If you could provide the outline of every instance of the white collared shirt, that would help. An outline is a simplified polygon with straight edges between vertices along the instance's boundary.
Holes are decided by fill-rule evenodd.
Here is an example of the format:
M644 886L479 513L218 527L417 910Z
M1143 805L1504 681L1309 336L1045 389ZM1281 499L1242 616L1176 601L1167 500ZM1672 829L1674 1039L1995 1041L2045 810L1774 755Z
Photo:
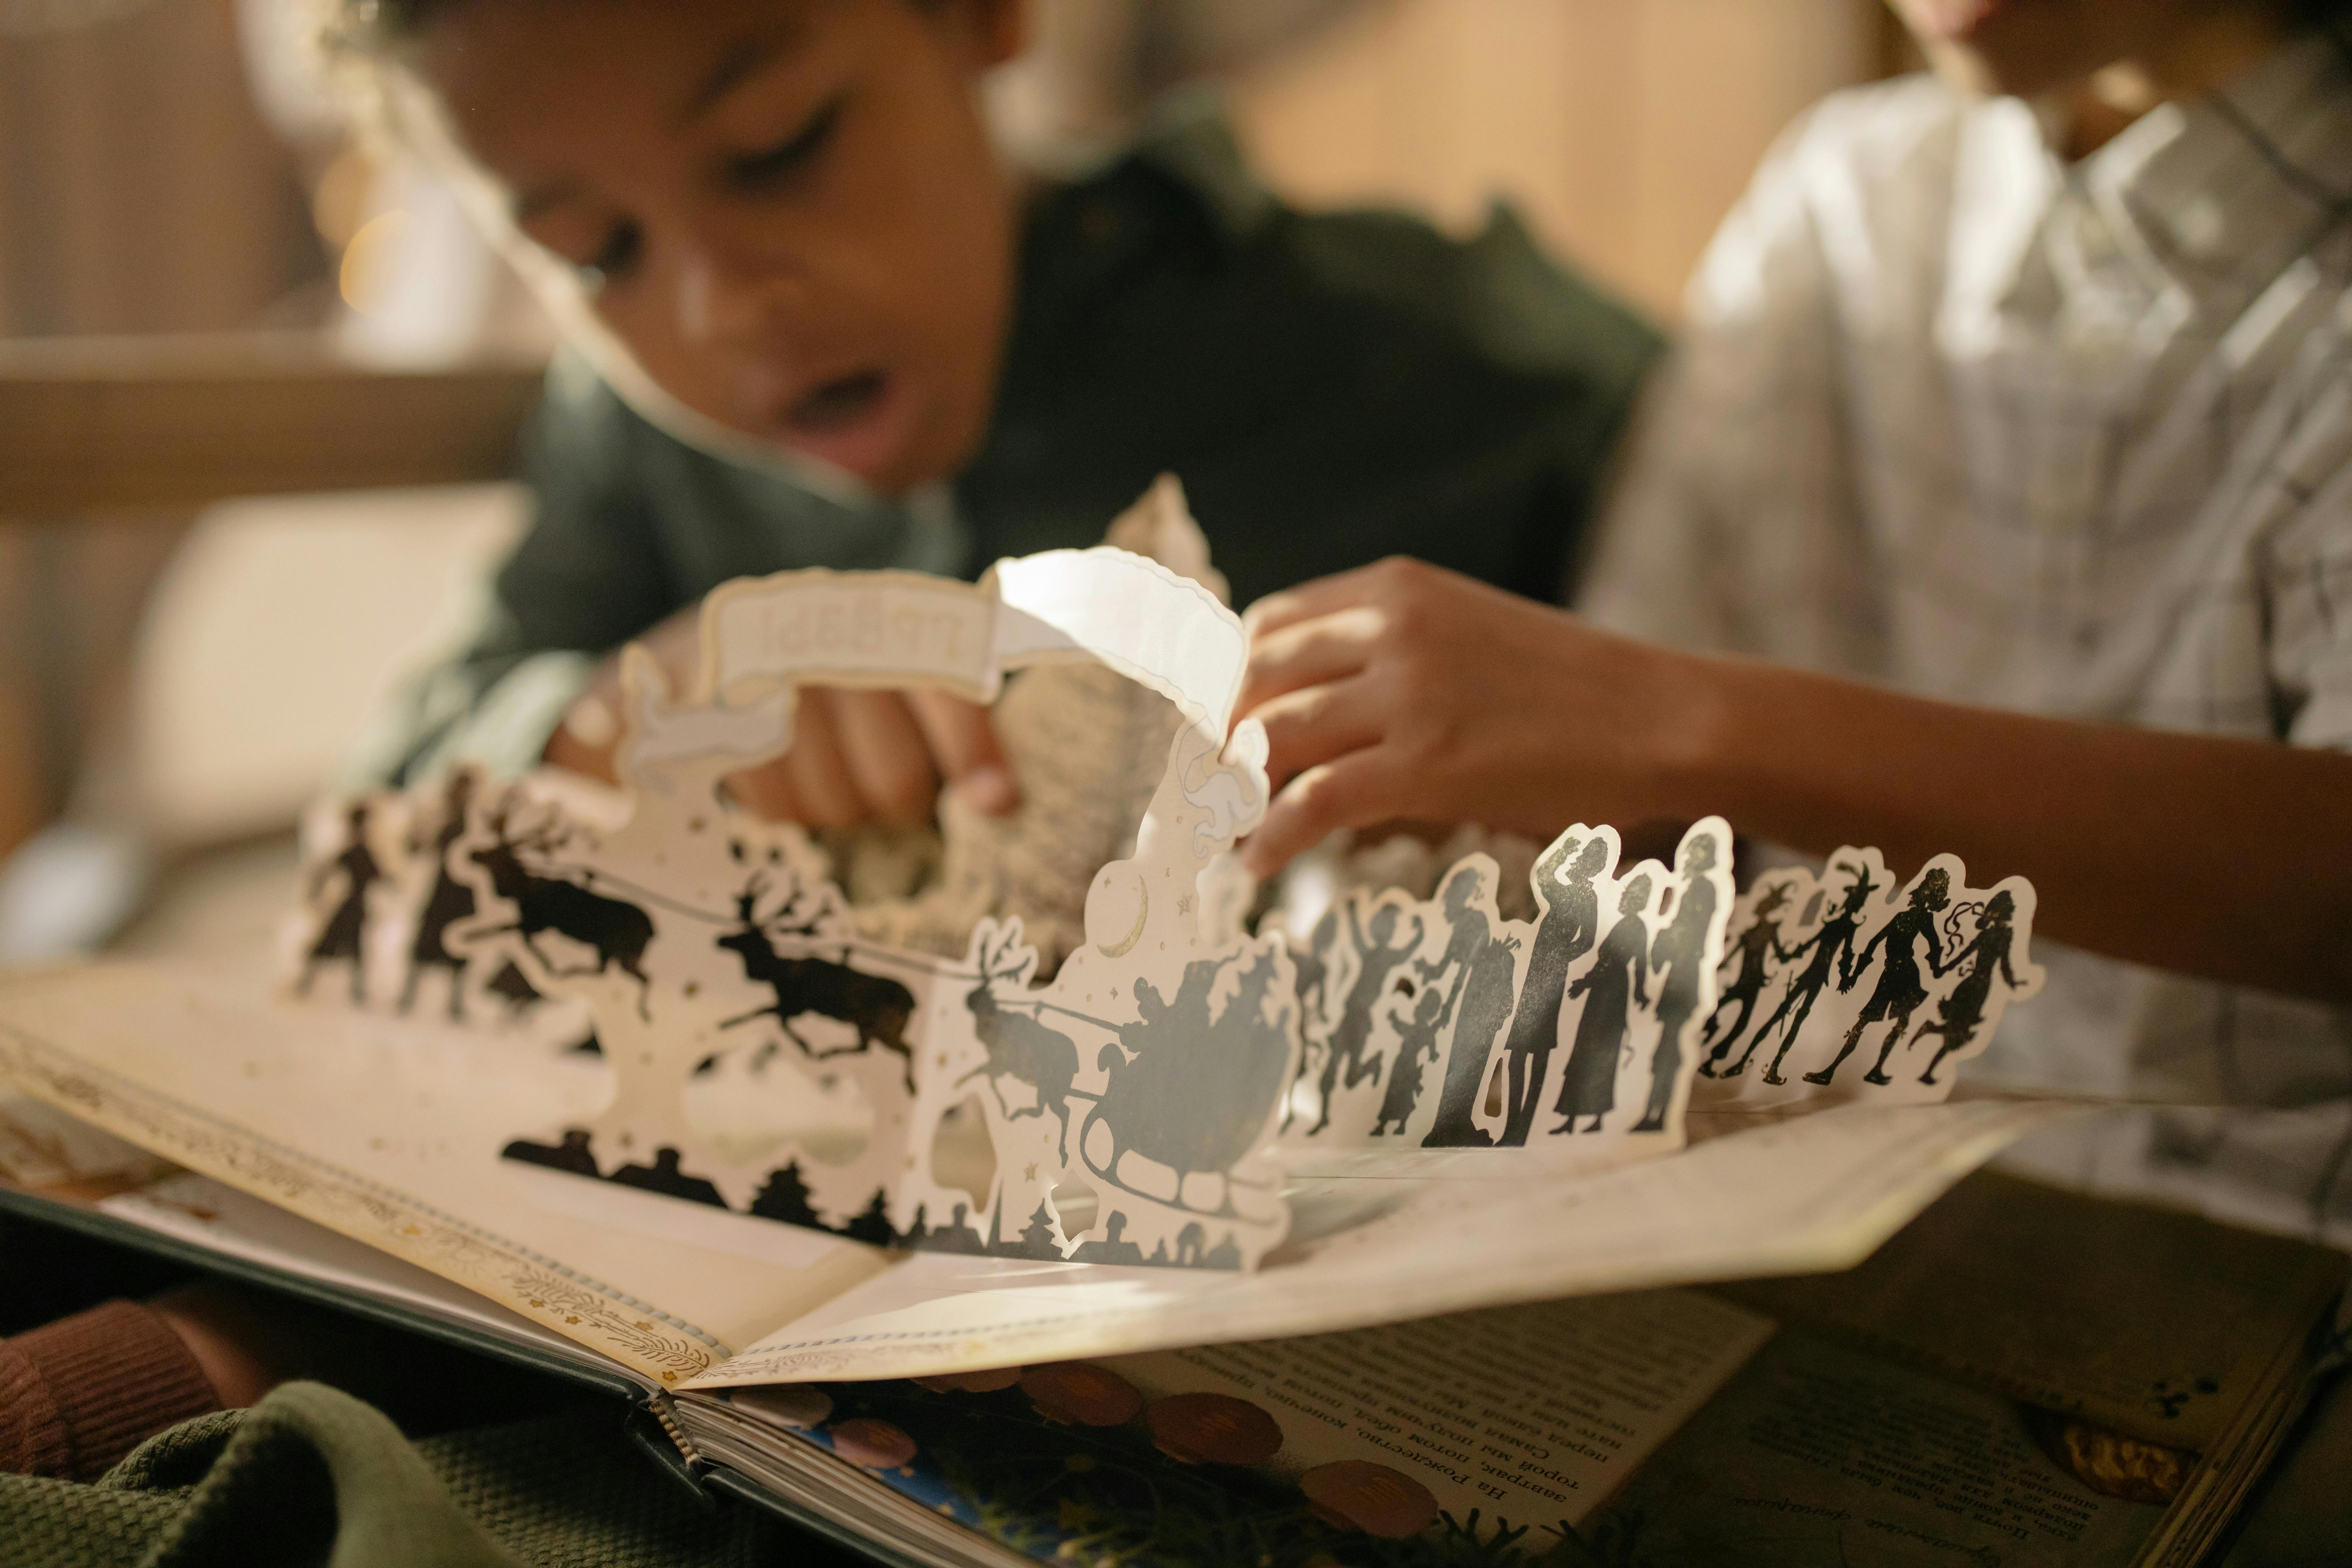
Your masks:
M1690 289L1688 338L1662 384L1587 581L1582 608L1601 624L1679 647L1747 653L1947 700L2034 712L2352 750L2352 47L2320 36L2298 41L2212 99L2156 109L2085 160L2063 163L2024 102L1969 98L1925 77L1833 96L1790 129L1716 239ZM2038 942L2051 976L2043 996L2011 1013L1976 1076L2202 1104L2300 1108L2287 1117L2158 1117L2081 1176L2099 1184L2260 1188L2352 1237L2352 1015L2255 992L2190 981ZM2218 1205L2277 1222L2293 1216L2251 1195ZM2017 812L2063 780L2018 779Z

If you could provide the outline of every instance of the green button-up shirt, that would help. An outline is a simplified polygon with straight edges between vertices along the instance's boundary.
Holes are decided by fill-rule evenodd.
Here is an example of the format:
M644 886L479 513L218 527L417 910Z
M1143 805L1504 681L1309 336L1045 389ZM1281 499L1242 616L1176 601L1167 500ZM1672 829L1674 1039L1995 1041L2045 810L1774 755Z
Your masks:
M994 416L982 450L947 493L908 504L844 504L772 469L744 467L692 447L639 417L575 358L559 360L528 437L522 470L537 497L535 524L499 573L480 634L465 652L419 682L370 746L369 773L405 777L465 759L511 771L532 763L594 660L731 577L809 566L914 569L971 576L1000 556L1098 542L1108 523L1163 470L1177 473L1239 605L1293 584L1401 552L1536 597L1559 597L1633 397L1662 344L1633 312L1542 255L1507 208L1464 242L1390 212L1305 214L1280 202L1250 174L1222 120L1196 107L1164 120L1129 153L1092 177L1047 189L1026 218L1015 311Z

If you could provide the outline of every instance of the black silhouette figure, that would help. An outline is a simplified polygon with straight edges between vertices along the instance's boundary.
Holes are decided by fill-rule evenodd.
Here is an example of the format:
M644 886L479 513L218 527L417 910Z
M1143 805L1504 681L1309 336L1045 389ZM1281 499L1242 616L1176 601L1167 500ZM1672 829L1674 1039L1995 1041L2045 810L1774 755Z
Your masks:
M949 1223L929 1232L925 1244L929 1250L976 1255L984 1251L985 1245L982 1238L968 1219L969 1205L958 1202L953 1206Z
M1935 915L1948 905L1948 874L1940 868L1930 869L1911 891L1908 905L1885 923L1848 965L1841 963L1840 991L1852 991L1882 945L1886 954L1878 983L1835 1057L1826 1067L1803 1075L1807 1082L1826 1086L1870 1025L1892 1019L1878 1059L1864 1081L1880 1086L1891 1082L1883 1069L1907 1028L1913 1013L1927 1000L1917 961L1916 943L1925 941L1929 965L1940 975L1944 964L1935 929Z
M801 1172L797 1159L773 1171L750 1206L749 1213L758 1216L814 1228L830 1230L810 1204L810 1190Z
M552 1146L520 1139L510 1142L501 1152L502 1158L537 1164L585 1176L601 1176L602 1173L590 1149L591 1132L586 1129L570 1128L563 1131L560 1146Z
M1424 1061L1436 1058L1445 994L1433 986L1424 987L1410 1021L1400 1024L1401 1047L1393 1066L1378 1117L1371 1131L1373 1135L1404 1131L1421 1094Z
M1508 1107L1503 1145L1523 1146L1533 1130L1551 1053L1557 1042L1559 1012L1570 967L1592 947L1599 924L1598 897L1592 879L1608 870L1609 852L1606 841L1595 837L1584 841L1563 884L1559 874L1579 845L1565 838L1536 863L1533 882L1544 909L1532 937L1528 970L1512 1018L1507 1047Z
M1304 1080L1320 1053L1328 1050L1328 1042L1319 1047L1312 1038L1328 998L1332 956L1339 937L1341 906L1336 900L1317 921L1305 950L1293 953L1302 1034L1307 1047L1302 1050L1294 1086ZM1291 1095L1286 1095L1281 1127L1286 1131L1295 1117L1295 1108Z
M1783 1030L1779 1047L1764 1076L1764 1082L1778 1086L1787 1082L1780 1071L1817 998L1851 952L1853 942L1860 928L1861 912L1869 894L1876 889L1866 869L1841 865L1853 879L1842 905L1826 918L1819 931L1791 949L1774 948L1782 963L1792 963L1810 950L1811 956L1756 1037L1759 1042L1780 1025Z
M1373 1026L1372 1013L1392 973L1422 944L1425 929L1418 919L1413 920L1412 935L1401 944L1391 943L1402 917L1395 905L1384 903L1374 910L1368 934L1351 900L1345 909L1350 940L1359 956L1360 969L1344 1002L1340 1019L1328 1037L1319 1084L1319 1117L1308 1135L1318 1134L1328 1125L1335 1089L1345 1068L1345 1084L1350 1088L1380 1070L1380 1058L1366 1054Z
M398 1006L403 1015L412 1011L424 973L429 968L439 968L448 975L447 1012L451 1022L463 1023L464 978L468 960L449 949L446 939L451 927L475 913L476 900L472 889L455 875L448 862L450 848L466 834L475 774L461 768L449 776L445 796L443 819L433 841L436 879L419 917L410 955L410 964Z
M613 1183L719 1207L727 1206L715 1185L706 1179L684 1173L680 1168L680 1152L675 1146L664 1145L656 1151L653 1165L631 1164L619 1167L609 1178Z
M1444 1014L1456 1016L1436 1116L1423 1147L1492 1147L1495 1139L1473 1121L1494 1041L1507 1021L1515 996L1517 938L1496 938L1491 921L1472 903L1481 883L1478 872L1465 866L1450 876L1443 895L1452 933L1446 950L1435 963L1415 966L1422 978L1433 983L1457 963L1463 972L1447 1000Z
M1022 1011L1019 1001L1008 1005L993 994L993 983L1019 973L1018 959L1001 971L992 967L1010 956L1016 939L1009 931L993 956L983 949L978 983L964 1000L972 1018L975 1036L986 1052L986 1060L961 1076L957 1086L985 1074L1007 1121L1053 1111L1060 1122L1059 1157L1066 1163L1070 1113L1069 1098L1079 1066L1077 1047L1068 1037L1045 1026L1035 1011ZM1037 1097L1035 1107L1013 1110L1005 1100L1002 1080L1008 1078L1030 1087Z
M1117 1265L1141 1266L1146 1262L1145 1255L1139 1245L1123 1237L1128 1219L1123 1212L1112 1211L1106 1221L1104 1239L1082 1243L1073 1255L1073 1261Z
M1655 1010L1661 1031L1652 1055L1649 1096L1643 1118L1632 1130L1636 1132L1663 1131L1682 1062L1682 1039L1698 1007L1707 972L1705 949L1717 905L1717 892L1711 875L1717 858L1714 839L1701 836L1691 840L1683 849L1680 889L1669 923L1650 946L1649 966L1663 973Z
M1213 1020L1210 994L1232 960L1210 959L1188 963L1173 1000L1164 1003L1147 980L1134 983L1139 1019L1120 1028L1120 1042L1104 1047L1097 1059L1106 1078L1102 1095L1087 1113L1079 1136L1081 1157L1092 1174L1112 1186L1147 1199L1156 1195L1132 1188L1118 1173L1122 1157L1131 1152L1175 1171L1179 1184L1178 1206L1192 1207L1181 1195L1184 1178L1197 1173L1228 1173L1254 1146L1283 1087L1291 1052L1285 1012L1266 1016L1277 963L1267 954L1239 971L1237 989ZM1097 1165L1086 1136L1098 1121L1111 1132L1110 1154ZM1233 1213L1229 1190L1213 1213Z
M320 964L344 962L351 964L350 988L352 1004L364 1005L364 935L367 922L366 892L383 874L365 842L370 813L364 805L353 805L347 814L347 847L331 862L318 868L311 880L310 898L317 899L330 875L340 870L344 878L342 898L307 954L295 987L296 994L307 994Z
M1934 1085L1936 1071L1948 1056L1966 1047L1984 1016L1996 968L2009 988L2017 989L2021 984L2011 964L2015 902L2008 890L1995 892L1979 916L1974 934L1966 946L1958 949L1938 974L1968 965L1959 983L1941 1005L1937 1018L1922 1025L1913 1039L1914 1044L1932 1034L1942 1040L1935 1057L1918 1080L1923 1084Z
M516 932L523 944L551 974L600 974L615 966L636 980L640 987L639 1014L647 1017L650 983L643 966L644 953L655 936L651 919L636 906L598 894L563 877L541 875L525 866L519 854L523 847L552 848L544 834L520 839L509 837L505 812L492 816L493 843L468 857L486 870L499 897L515 905L515 921L480 933L485 936ZM569 971L557 970L538 944L538 937L551 931L594 950L593 967Z
M1615 1081L1634 1005L1649 1005L1645 975L1650 965L1647 928L1640 914L1649 901L1652 885L1648 875L1635 876L1621 892L1617 917L1601 940L1591 967L1566 991L1567 999L1587 996L1554 1109L1563 1119L1552 1135L1577 1132L1576 1118L1590 1114L1592 1122L1581 1131L1600 1132L1604 1116L1614 1108Z
M835 962L809 956L782 956L774 944L772 929L800 936L813 935L819 917L794 928L762 922L754 912L755 905L766 884L757 874L737 899L738 927L715 944L738 955L749 981L769 987L775 998L772 1004L723 1021L721 1029L732 1028L759 1018L774 1017L781 1032L812 1060L862 1052L878 1045L902 1058L906 1088L913 1093L912 1052L904 1037L916 1006L913 994L901 983ZM813 1015L848 1024L856 1033L856 1043L818 1051L793 1026L793 1020ZM754 1066L763 1066L774 1048L772 1041L755 1059Z
M1786 904L1790 884L1775 883L1763 889L1754 910L1755 918L1736 940L1730 958L1738 963L1733 979L1721 989L1716 1009L1707 1020L1700 1044L1714 1043L1714 1048L1698 1070L1706 1076L1716 1076L1716 1067L1739 1040L1752 1018L1759 995L1770 977L1770 957L1780 946L1781 924L1771 917ZM1720 1075L1726 1079L1742 1075L1753 1052L1757 1039L1749 1038L1747 1050ZM1731 1026L1717 1037L1726 1009L1736 1005L1738 1010Z

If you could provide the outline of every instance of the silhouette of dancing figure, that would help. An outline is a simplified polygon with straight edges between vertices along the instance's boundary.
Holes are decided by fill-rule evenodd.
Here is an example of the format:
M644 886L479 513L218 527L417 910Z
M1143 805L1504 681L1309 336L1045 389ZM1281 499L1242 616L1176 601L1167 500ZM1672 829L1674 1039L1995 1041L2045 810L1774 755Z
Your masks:
M1604 839L1585 839L1563 886L1559 874L1579 845L1565 838L1536 864L1533 880L1545 908L1533 934L1527 974L1513 1015L1506 1047L1509 1100L1503 1145L1523 1146L1533 1129L1550 1055L1557 1042L1559 1016L1570 968L1592 947L1598 926L1598 898L1592 879L1608 869L1609 851Z
M1705 949L1717 906L1717 891L1710 874L1716 863L1716 847L1712 837L1694 837L1684 848L1680 891L1671 921L1650 947L1649 966L1663 973L1656 1011L1661 1028L1652 1057L1650 1090L1644 1114L1633 1131L1661 1131L1675 1091L1682 1058L1682 1038L1696 1010L1707 974Z
M354 1005L364 1005L364 934L367 918L366 891L383 874L365 840L370 812L365 805L354 805L347 815L347 847L330 863L320 868L313 877L309 895L315 900L330 875L340 869L344 875L344 896L307 955L295 986L297 994L307 994L319 964L349 961L351 994Z
M1336 900L1316 922L1306 948L1293 954L1301 1037L1304 1047L1291 1088L1295 1089L1312 1071L1318 1045L1312 1037L1327 1002L1332 955L1338 942L1341 912ZM1287 1131L1297 1112L1293 1095L1286 1092L1280 1130ZM1320 1049L1328 1054L1328 1041L1320 1042Z
M1350 937L1360 959L1359 972L1343 1004L1341 1019L1329 1037L1319 1085L1320 1101L1318 1118L1309 1135L1321 1132L1329 1122L1333 1092L1344 1065L1348 1088L1380 1071L1380 1058L1364 1055L1372 1028L1372 1009L1382 994L1391 974L1423 943L1425 927L1415 918L1411 937L1400 945L1390 945L1402 918L1396 906L1385 903L1375 910L1370 923L1370 942L1352 900L1345 912Z
M1734 979L1721 991L1716 1009L1708 1017L1700 1044L1714 1042L1714 1050L1697 1070L1703 1075L1716 1076L1715 1068L1738 1041L1752 1017L1759 994L1769 978L1769 956L1780 947L1780 923L1769 918L1787 902L1789 884L1776 883L1764 889L1755 908L1755 918L1736 941L1734 953L1738 964ZM1741 1075L1754 1051L1756 1040L1752 1038L1738 1061L1720 1075L1726 1079ZM1739 1009L1732 1027L1716 1040L1725 1009L1736 1004Z
M1953 991L1943 1002L1934 1021L1923 1023L1912 1040L1914 1045L1932 1033L1942 1038L1937 1054L1918 1081L1933 1086L1936 1072L1947 1057L1966 1047L1984 1016L1996 967L2008 986L2015 990L2021 984L2011 967L2011 953L2013 939L2014 900L2007 890L1995 892L1981 914L1969 942L1953 953L1949 963L1937 970L1939 975L1968 963L1969 967Z
M1437 1114L1423 1147L1492 1147L1495 1139L1473 1121L1493 1044L1507 1020L1515 994L1517 938L1497 939L1487 915L1471 903L1481 883L1478 871L1465 867L1451 875L1443 895L1452 933L1446 952L1433 964L1416 966L1423 978L1433 982L1457 963L1463 970L1440 1017L1456 1015Z
M1791 963L1810 950L1812 955L1757 1036L1759 1043L1778 1025L1784 1025L1779 1049L1764 1074L1764 1082L1778 1086L1786 1082L1780 1070L1819 995L1849 952L1860 927L1860 915L1868 895L1877 888L1866 869L1840 865L1854 878L1842 906L1825 918L1820 931L1791 949L1774 948L1782 963Z
M1577 1117L1590 1113L1593 1121L1582 1131L1600 1132L1604 1115L1615 1106L1614 1089L1621 1053L1631 1025L1629 1000L1647 1006L1648 932L1640 913L1649 900L1652 884L1647 875L1635 876L1621 893L1617 917L1601 942L1591 967L1565 993L1569 999L1590 995L1580 1016L1554 1110L1564 1119L1552 1134L1575 1133Z
M444 805L444 818L434 838L435 881L419 918L398 1010L404 1015L412 1010L425 969L440 968L449 974L448 1016L452 1022L462 1023L466 956L449 951L446 939L452 925L474 914L477 903L472 889L451 873L448 851L465 833L475 775L462 769L450 775Z
M1884 946L1886 957L1878 984L1846 1037L1837 1056L1824 1068L1802 1075L1808 1082L1825 1086L1857 1045L1864 1031L1874 1023L1893 1019L1877 1061L1864 1081L1881 1086L1890 1082L1883 1068L1907 1028L1912 1014L1927 1000L1917 962L1916 942L1925 940L1930 966L1940 975L1943 966L1933 918L1948 904L1948 874L1939 868L1929 870L1911 893L1908 904L1875 933L1849 966L1841 963L1840 991L1850 992L1869 966L1873 954Z
M1421 1095L1424 1058L1434 1060L1445 994L1434 986L1424 987L1410 1021L1400 1021L1401 1048L1391 1073L1379 1116L1371 1131L1374 1136L1391 1131L1402 1134Z

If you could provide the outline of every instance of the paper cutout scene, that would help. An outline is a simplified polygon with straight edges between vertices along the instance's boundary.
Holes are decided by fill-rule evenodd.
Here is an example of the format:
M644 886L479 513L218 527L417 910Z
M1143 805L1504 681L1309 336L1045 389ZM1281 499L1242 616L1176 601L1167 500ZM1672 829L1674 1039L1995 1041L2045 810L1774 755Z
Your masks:
M419 1012L512 1037L517 1050L595 1052L613 1081L604 1110L586 1124L515 1129L509 1160L887 1246L1060 1261L1254 1268L1288 1233L1287 1176L1505 1160L1570 1169L1666 1155L1685 1146L1686 1110L1785 1111L1860 1097L1934 1100L2041 975L2028 960L2032 889L2015 879L1979 891L1948 856L1897 889L1874 850L1842 850L1822 872L1776 870L1735 898L1731 826L1717 817L1692 826L1670 862L1625 863L1613 829L1574 826L1524 865L1524 896L1489 852L1465 855L1418 899L1395 887L1355 886L1307 919L1247 921L1261 891L1229 852L1266 807L1264 732L1231 720L1247 647L1179 490L1166 479L1113 527L1111 545L1001 562L977 585L902 573L798 572L726 584L704 604L698 686L676 694L649 656L629 651L617 791L548 770L505 783L464 770L410 790L323 805L309 822L301 901L282 942L289 989L327 1003ZM1003 822L942 803L940 841L818 838L732 807L724 778L788 751L801 684L937 687L991 702L1025 804Z

